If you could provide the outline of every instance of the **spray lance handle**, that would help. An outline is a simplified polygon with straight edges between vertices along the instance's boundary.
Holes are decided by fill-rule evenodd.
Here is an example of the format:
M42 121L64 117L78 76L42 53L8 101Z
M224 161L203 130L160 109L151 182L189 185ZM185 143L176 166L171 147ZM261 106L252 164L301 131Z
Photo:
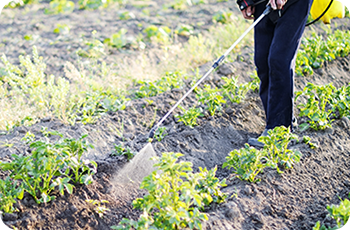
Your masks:
M266 8L263 12L262 14L264 15L268 15L272 10L272 8L270 4L269 3L266 7Z

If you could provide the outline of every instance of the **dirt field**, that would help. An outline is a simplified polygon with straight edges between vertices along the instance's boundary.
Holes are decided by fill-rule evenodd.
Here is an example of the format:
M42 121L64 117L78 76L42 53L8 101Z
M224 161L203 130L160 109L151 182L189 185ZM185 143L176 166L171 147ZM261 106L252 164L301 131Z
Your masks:
M32 197L27 195L16 205L20 211L13 214L3 214L3 220L6 225L20 229L109 229L125 217L136 219L140 213L132 209L132 200L145 194L135 186L121 186L115 178L127 161L124 157L110 156L115 145L122 142L136 152L146 146L149 129L144 124L154 120L154 112L158 121L189 88L167 92L152 98L153 104L149 105L145 99L133 100L125 110L106 114L94 124L68 126L54 118L48 118L30 127L17 127L12 131L0 135L0 142L12 143L13 147L0 146L0 159L8 159L11 154L25 153L29 148L20 140L29 131L40 137L42 127L60 132L69 137L79 138L82 133L88 133L88 139L95 147L86 157L95 160L98 164L98 172L94 177L95 181L87 186L77 186L72 195L58 196L56 200L47 204L37 205ZM274 170L267 170L258 177L262 180L257 183L249 183L236 178L228 180L228 186L222 189L228 194L227 202L220 205L213 205L206 211L210 218L204 225L203 229L311 229L318 220L328 226L335 226L335 222L327 217L326 205L338 204L341 199L347 198L350 191L350 119L344 118L334 121L332 129L317 132L309 130L303 133L295 131L301 140L304 135L309 135L319 148L312 150L307 145L300 143L292 147L301 151L303 155L300 164L280 175ZM111 8L99 11L77 10L69 15L45 15L44 10L48 3L23 8L13 9L4 9L0 19L0 32L3 45L0 49L14 64L18 63L18 55L31 53L32 46L37 45L40 54L48 65L47 74L62 74L64 65L67 60L76 63L75 51L81 44L81 35L91 36L91 30L97 30L101 40L108 34L124 26L137 35L139 18L122 21L114 19L118 9ZM217 177L230 179L230 171L220 168L229 152L243 147L249 137L257 137L264 129L264 114L258 93L250 93L244 102L238 105L227 103L223 113L214 117L206 116L199 119L199 126L191 128L177 122L173 115L162 124L167 128L167 136L160 142L154 141L152 145L158 156L163 152L179 152L185 154L180 160L191 161L195 168L202 167L212 168L218 166ZM206 22L196 30L203 31L212 25L212 15L219 10L230 8L233 12L239 13L234 1L198 5L182 11L162 10L162 1L151 1L149 8L151 14L147 17L141 14L141 9L130 6L125 6L145 23L175 27L179 23L188 23ZM313 76L297 76L295 80L296 90L301 90L307 83L324 84L332 82L337 87L348 84L350 80L350 55L326 64L322 69L316 70ZM206 83L214 86L220 83L220 77L231 75L238 76L241 82L250 81L248 73L254 70L250 48L246 47L243 51L240 59L234 62L226 63L207 79ZM109 210L101 219L85 201L86 199L107 200ZM72 27L68 37L52 44L58 36L51 32L57 23L69 23ZM332 20L332 28L350 29L350 19ZM106 58L107 63L112 63L115 57L120 54L115 50L110 50ZM185 101L186 106L196 101L195 95L190 95ZM30 32L34 39L26 42L22 37ZM120 128L123 122L123 139L114 130ZM202 73L207 70L209 63L200 67ZM155 12L162 12L161 17L155 17ZM320 24L313 28L320 32Z

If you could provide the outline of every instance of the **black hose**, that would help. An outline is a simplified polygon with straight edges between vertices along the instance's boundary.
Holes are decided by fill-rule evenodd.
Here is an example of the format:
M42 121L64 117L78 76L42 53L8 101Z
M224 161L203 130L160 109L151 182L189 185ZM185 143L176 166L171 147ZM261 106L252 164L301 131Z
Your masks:
M311 22L307 23L306 26L307 26L311 25L317 21L322 17L324 16L327 11L328 11L332 4L334 0L330 0L330 2L327 7L321 15L317 18Z

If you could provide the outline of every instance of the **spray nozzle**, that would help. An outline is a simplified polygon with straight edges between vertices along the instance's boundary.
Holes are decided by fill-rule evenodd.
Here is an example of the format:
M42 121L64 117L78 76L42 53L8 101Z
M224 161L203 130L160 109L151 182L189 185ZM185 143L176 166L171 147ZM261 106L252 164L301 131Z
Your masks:
M154 136L156 131L158 128L157 124L156 126L154 126L151 130L149 134L149 139L153 139Z

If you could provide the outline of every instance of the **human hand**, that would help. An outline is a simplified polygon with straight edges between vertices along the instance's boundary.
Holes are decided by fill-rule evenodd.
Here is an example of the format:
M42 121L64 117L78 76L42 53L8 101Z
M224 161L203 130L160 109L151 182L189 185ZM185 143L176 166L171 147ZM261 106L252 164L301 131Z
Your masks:
M250 19L254 19L255 8L254 6L249 6L247 7L241 11L244 18L250 20Z
M270 4L273 10L282 9L282 7L286 4L287 0L269 0L269 4Z

